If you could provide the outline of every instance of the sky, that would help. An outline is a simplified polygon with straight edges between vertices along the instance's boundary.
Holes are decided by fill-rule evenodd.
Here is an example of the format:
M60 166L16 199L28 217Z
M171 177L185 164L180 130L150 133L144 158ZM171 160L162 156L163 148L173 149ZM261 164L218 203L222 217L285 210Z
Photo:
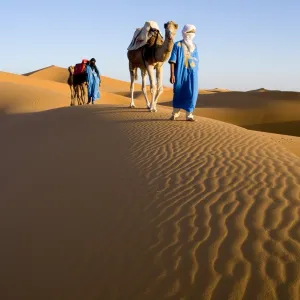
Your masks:
M241 91L261 88L300 91L300 40L299 36L300 24L300 0L205 0L174 1L153 0L145 1L123 0L92 0L88 1L68 0L39 1L35 0L10 0L0 2L1 17L0 22L0 70L20 74L52 65L64 67L80 62L82 58L95 57L101 74L121 80L129 81L128 61L126 53L135 29L143 26L146 21L152 20L157 22L164 36L164 23L171 20L179 25L175 40L181 40L181 28L186 24L194 24L197 29L195 41L199 54L199 88L224 88ZM169 68L167 61L164 65L164 84L168 86Z

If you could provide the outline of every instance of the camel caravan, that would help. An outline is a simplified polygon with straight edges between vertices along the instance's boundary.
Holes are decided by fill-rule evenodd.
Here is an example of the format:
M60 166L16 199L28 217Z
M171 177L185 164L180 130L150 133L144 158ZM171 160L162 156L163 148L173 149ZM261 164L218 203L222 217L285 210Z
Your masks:
M130 91L131 97L130 108L135 108L134 97L134 81L138 78L137 73L137 69L141 69L142 85L142 91L146 101L146 105L150 112L156 112L158 99L163 92L163 70L162 66L169 58L174 45L174 39L179 25L171 21L164 24L165 34L165 40L162 36L157 23L153 21L149 21L145 23L143 28L137 28L134 34L131 42L128 48L127 56L129 61L129 67L131 83L130 84ZM151 97L151 103L149 103L146 87L146 77L147 73L149 77Z
M141 69L142 85L142 91L146 101L146 105L150 112L156 112L158 99L163 92L163 70L162 66L169 58L174 45L174 38L178 29L178 25L172 21L170 21L164 24L165 34L164 39L157 23L153 21L147 21L142 28L137 28L134 34L131 42L127 50L127 55L129 62L130 80L130 91L131 97L130 108L135 108L134 97L134 82L138 79L137 70ZM75 105L76 99L79 106L86 104L86 87L87 83L86 74L86 68L89 64L89 61L84 59L82 62L68 68L69 73L68 84L70 86L71 96L71 106ZM148 99L146 87L146 78L147 74L149 77L151 97L151 103Z

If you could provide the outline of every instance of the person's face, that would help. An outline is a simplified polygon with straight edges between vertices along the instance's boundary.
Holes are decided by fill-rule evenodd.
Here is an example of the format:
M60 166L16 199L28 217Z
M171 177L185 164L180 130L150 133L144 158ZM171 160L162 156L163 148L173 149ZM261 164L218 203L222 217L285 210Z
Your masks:
M91 61L91 64L90 62L91 66L95 66L96 62L97 61Z
M193 29L187 32L185 33L196 33L195 29Z

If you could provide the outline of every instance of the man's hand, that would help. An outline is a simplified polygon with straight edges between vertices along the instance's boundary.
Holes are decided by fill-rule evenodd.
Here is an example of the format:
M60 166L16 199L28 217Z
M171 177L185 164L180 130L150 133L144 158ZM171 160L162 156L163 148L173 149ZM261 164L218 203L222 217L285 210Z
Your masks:
M176 76L172 75L170 77L170 83L173 84L175 83L175 77Z
M170 83L173 84L175 83L175 79L176 80L174 75L175 71L175 65L174 63L170 63Z

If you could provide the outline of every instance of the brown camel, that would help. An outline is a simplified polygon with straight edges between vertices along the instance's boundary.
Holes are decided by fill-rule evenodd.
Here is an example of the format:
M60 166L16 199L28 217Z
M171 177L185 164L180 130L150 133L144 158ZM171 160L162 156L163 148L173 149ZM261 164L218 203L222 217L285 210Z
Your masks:
M152 37L148 42L148 44L136 50L128 50L127 55L129 62L129 68L131 80L130 90L131 94L131 99L130 108L135 108L134 99L134 81L137 80L137 69L141 69L142 83L142 89L146 102L147 107L152 113L157 111L156 105L159 97L163 91L162 79L163 63L168 60L174 45L174 38L178 29L178 25L172 21L170 21L164 24L165 32L165 40L163 41L157 37L158 32L152 36ZM150 89L152 97L150 105L147 95L146 86L146 76L148 72L150 83ZM156 70L156 83L155 81L155 77L154 70Z
M68 68L69 74L68 80L67 82L70 88L71 96L71 104L69 105L74 106L75 104L76 99L78 104L79 105L84 105L85 103L86 94L85 87L86 83L81 80L80 81L76 80L74 80L74 68L75 67L71 66Z
M75 97L75 91L74 87L73 82L74 67L73 66L69 66L68 69L69 72L69 76L67 82L70 88L71 98L71 104L70 104L72 107L74 100L73 100Z

